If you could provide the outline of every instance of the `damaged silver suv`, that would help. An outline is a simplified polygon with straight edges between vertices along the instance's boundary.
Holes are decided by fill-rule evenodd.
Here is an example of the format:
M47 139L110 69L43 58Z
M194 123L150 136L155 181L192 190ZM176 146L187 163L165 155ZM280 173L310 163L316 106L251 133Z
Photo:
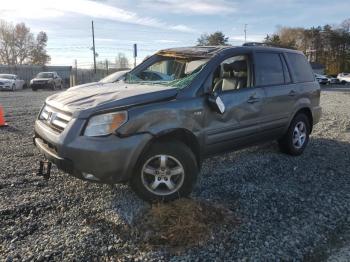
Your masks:
M320 101L320 89L309 64L302 53L293 50L252 46L242 47L201 47L179 48L163 50L150 57L117 82L83 87L73 87L66 91L55 94L47 98L35 123L34 143L50 164L54 163L58 168L81 179L110 184L128 182L138 195L148 201L162 200L167 201L190 194L194 185L203 160L210 155L241 148L270 140L277 140L282 151L291 155L301 155L307 145L312 128L319 120L321 114Z

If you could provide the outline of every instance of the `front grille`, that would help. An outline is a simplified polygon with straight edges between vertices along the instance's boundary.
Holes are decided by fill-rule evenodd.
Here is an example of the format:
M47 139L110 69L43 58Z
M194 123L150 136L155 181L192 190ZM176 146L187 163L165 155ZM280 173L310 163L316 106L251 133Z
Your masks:
M33 82L36 84L45 84L49 82L46 80L38 80Z
M56 109L50 106L46 105L45 105L40 114L39 119L43 121L43 123L44 123L53 129L57 132L62 132L66 127L69 122L72 118L71 115Z

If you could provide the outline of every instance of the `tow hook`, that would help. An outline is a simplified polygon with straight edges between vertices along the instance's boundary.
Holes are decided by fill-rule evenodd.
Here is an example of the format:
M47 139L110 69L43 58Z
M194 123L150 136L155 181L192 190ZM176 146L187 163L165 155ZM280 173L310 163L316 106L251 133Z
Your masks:
M51 168L52 164L50 161L46 160L41 160L39 163L39 169L37 173L37 176L41 176L45 179L48 180L50 177Z

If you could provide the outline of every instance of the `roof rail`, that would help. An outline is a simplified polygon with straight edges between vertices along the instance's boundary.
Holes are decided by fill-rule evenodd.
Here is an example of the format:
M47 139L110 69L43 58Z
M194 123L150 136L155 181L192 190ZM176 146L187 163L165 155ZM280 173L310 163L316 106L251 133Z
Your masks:
M247 42L242 45L243 46L270 46L268 44L259 42Z

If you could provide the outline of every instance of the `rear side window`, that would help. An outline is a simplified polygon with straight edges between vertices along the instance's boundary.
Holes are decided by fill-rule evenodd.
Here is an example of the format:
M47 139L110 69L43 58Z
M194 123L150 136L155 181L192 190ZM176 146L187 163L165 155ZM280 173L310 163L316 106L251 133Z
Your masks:
M313 72L309 63L303 55L294 53L287 53L287 56L292 70L294 74L295 82L310 82L314 81L314 76Z
M284 75L282 63L279 53L268 53L258 52L255 57L256 59L255 63L256 67L256 86L275 85L284 84Z

